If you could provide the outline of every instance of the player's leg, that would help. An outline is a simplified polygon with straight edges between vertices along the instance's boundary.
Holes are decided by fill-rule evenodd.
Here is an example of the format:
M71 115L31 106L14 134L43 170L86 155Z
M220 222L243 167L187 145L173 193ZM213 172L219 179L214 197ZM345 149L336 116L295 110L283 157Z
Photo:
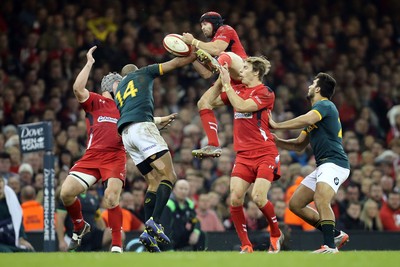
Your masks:
M111 230L112 240L112 252L122 252L123 245L122 240L122 210L119 204L119 200L121 193L123 185L123 181L118 178L109 178L104 184L105 188L104 197L104 204L108 211L108 220L109 226Z
M252 244L249 239L247 232L246 221L243 210L243 205L246 192L250 185L250 182L247 181L238 176L246 172L246 166L240 164L236 162L232 175L230 183L230 198L231 204L230 208L231 218L233 222L238 236L241 242L241 253L252 253L253 251Z
M145 196L144 204L145 222L152 216L154 209L157 197L157 190L159 186L160 182L160 181L157 176L157 171L152 169L150 172L145 175L145 179L148 185L148 187Z
M332 163L325 163L317 168L317 180L316 187L314 195L314 201L320 217L320 221L319 224L322 230L323 235L324 239L324 244L321 249L314 251L317 253L336 253L337 250L334 238L335 221L335 217L330 204L336 193L339 187L347 178L349 174L349 170L338 166Z
M274 181L274 177L280 178L280 166L279 161L275 155L267 155L259 158L253 161L254 163L248 162L249 165L253 164L253 169L257 170L256 176L257 175L251 195L254 202L256 204L267 220L270 227L270 246L268 252L271 253L278 253L281 248L281 244L283 243L284 237L283 233L280 231L274 208L273 204L267 199L269 190L271 186L271 182ZM272 165L275 168L271 168Z
M148 191L146 195L145 202L146 218L153 214L158 201L159 196L158 191L161 189L159 185L161 177L158 177L158 171L155 170L151 164L154 160L155 161L168 152L168 147L164 140L161 136L155 124L151 122L143 122L129 125L122 133L122 139L126 150L139 170L145 178L149 185ZM155 235L153 232L149 232L146 227L145 231L140 235L139 239L149 252L160 252L157 242L154 237ZM156 224L151 216L146 222L147 223ZM169 240L168 237L165 238Z
M149 232L153 232L158 237L161 242L168 243L170 242L169 239L158 226L160 221L163 210L167 203L171 193L174 184L177 178L174 169L171 155L169 151L162 151L154 155L156 159L150 163L152 167L156 172L157 179L160 180L156 195L156 200L155 205L152 216L146 223L146 228Z
M82 210L80 200L76 197L85 191L98 180L92 175L81 172L79 172L77 168L74 168L67 177L62 186L60 193L60 197L67 211L71 218L74 227L71 241L69 245L68 250L74 250L80 246L83 236L89 232L90 232L90 225L86 222L85 222L82 214Z
M224 105L220 97L220 90L216 87L217 81L213 86L208 89L201 97L197 104L199 111L199 113L203 128L207 136L208 141L208 145L202 148L192 151L192 154L196 157L202 158L205 157L219 157L222 152L219 142L218 137L218 124L213 109L220 106Z

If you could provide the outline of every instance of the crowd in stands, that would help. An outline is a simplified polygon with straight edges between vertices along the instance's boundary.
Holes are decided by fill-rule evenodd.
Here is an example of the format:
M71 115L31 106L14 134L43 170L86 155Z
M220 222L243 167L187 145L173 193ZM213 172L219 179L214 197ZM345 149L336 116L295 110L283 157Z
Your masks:
M51 121L54 140L56 187L60 186L76 160L83 155L86 144L86 118L72 92L72 83L86 61L85 52L94 45L99 46L94 55L96 60L87 88L98 93L102 77L111 71L120 71L125 64L133 62L139 67L169 59L171 55L163 48L162 39L167 34L189 32L196 36L202 36L198 20L205 11L216 10L238 33L249 56L266 55L273 67L264 82L275 91L276 99L272 117L279 122L304 113L310 108L306 98L308 87L317 73L323 71L332 74L338 85L333 101L339 110L343 131L343 143L351 164L351 176L340 189L332 206L340 229L362 229L366 231L400 231L400 18L400 2L394 0L374 1L351 0L325 1L272 1L268 0L202 1L160 1L95 0L81 1L30 0L20 1L3 0L0 9L0 173L17 194L24 210L32 208L42 212L38 204L43 203L43 154L39 152L21 155L16 125L40 121ZM203 80L190 65L154 81L155 116L164 116L177 111L179 116L168 129L161 131L172 153L178 178L188 180L190 187L189 198L195 203L200 221L214 221L215 214L219 220L214 227L204 223L202 231L223 231L233 229L229 214L229 179L235 155L233 151L232 108L225 107L215 110L219 124L219 136L223 149L221 158L194 159L190 151L206 144L196 104L201 95L212 84L213 79ZM315 163L308 148L301 152L280 150L282 178L273 184L269 199L274 203L278 219L295 229L313 230L287 209L288 200L303 177L310 173ZM132 161L128 158L127 179L120 205L138 218L143 220L143 193L147 185ZM249 229L262 230L268 227L252 200L247 200L246 213ZM286 137L296 137L298 130L277 133ZM96 196L101 199L103 191L99 184Z

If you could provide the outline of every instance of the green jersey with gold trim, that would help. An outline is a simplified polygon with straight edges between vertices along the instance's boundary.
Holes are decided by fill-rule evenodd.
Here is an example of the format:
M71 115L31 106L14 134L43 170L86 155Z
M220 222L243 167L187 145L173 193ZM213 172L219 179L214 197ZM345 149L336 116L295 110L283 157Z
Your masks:
M321 120L316 123L305 128L304 131L309 135L310 143L314 153L317 166L329 162L333 163L344 168L350 169L350 167L347 155L344 151L342 143L342 128L339 116L339 113L334 103L327 99L322 100L317 102L312 106L312 110L318 114Z
M115 101L120 114L120 118L118 121L118 132L121 134L125 126L131 123L144 122L153 122L154 106L153 89L154 79L162 75L163 74L161 64L153 64L137 70L126 75L118 85L115 95Z

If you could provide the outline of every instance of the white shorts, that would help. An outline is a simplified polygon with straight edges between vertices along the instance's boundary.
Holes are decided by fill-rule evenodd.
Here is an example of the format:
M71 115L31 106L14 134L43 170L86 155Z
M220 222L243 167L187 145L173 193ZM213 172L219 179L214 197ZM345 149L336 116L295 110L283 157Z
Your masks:
M324 163L316 168L315 170L306 177L305 177L301 183L315 192L317 182L324 182L331 186L331 187L336 193L341 184L349 177L350 170L339 166L333 163Z
M168 146L163 138L160 134L156 126L153 122L141 122L139 123L133 123L125 127L122 133L122 140L125 148L136 165L142 162L149 157L159 152L164 150L168 150Z

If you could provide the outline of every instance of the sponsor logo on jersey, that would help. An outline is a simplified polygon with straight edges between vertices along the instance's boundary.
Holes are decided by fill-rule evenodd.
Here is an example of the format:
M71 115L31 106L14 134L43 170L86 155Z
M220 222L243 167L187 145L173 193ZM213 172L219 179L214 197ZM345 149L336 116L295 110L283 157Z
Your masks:
M144 152L155 147L157 145L155 144L152 145L143 149L142 151Z
M334 180L335 185L338 185L339 184L339 180L338 177L335 177Z
M117 123L118 121L118 119L106 116L99 116L97 120L99 122L106 122Z
M251 119L252 117L252 113L250 112L245 113L235 112L234 117L236 119Z
M315 124L308 126L306 129L307 133L309 133L313 130L318 128L318 126L317 126Z

